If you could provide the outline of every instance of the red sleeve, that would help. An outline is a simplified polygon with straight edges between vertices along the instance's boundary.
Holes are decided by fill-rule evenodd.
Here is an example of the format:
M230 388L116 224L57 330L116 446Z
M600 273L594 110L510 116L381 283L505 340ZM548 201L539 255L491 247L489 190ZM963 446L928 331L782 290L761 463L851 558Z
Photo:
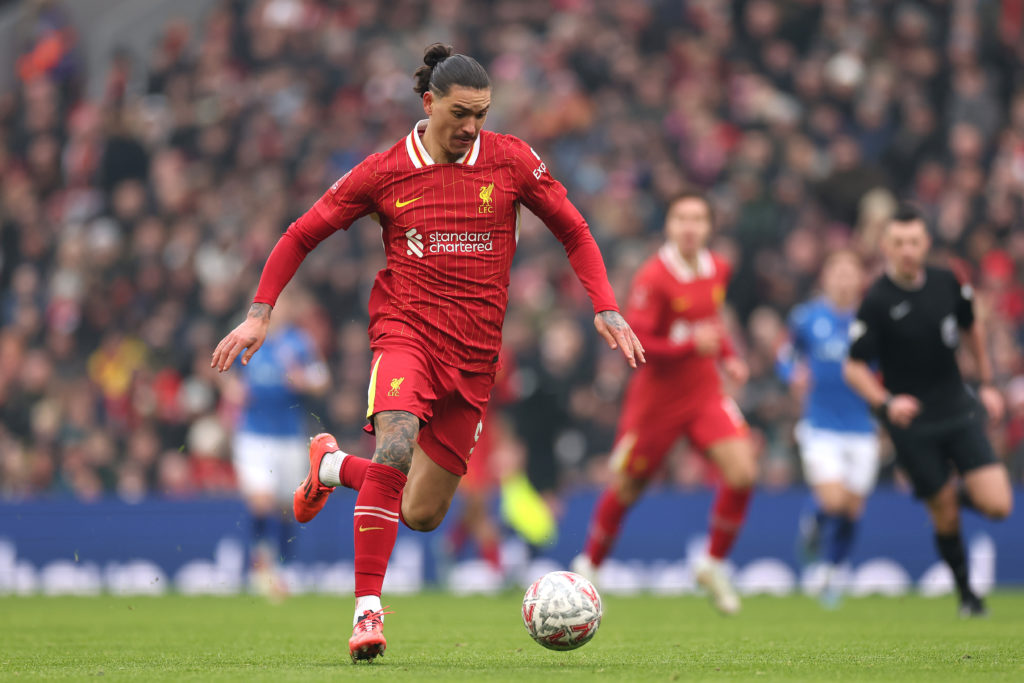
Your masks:
M508 135L513 172L517 181L517 192L519 201L540 218L563 245L574 271L588 293L596 312L619 311L600 251L584 218L566 197L566 191L563 185L553 178L540 158L525 142Z
M552 177L545 164L532 148L518 138L507 136L510 142L509 146L513 169L516 178L519 201L536 215L547 223L547 218L559 210L565 200L567 193L563 185Z
M723 319L722 326L722 334L718 357L723 360L737 356L735 346L726 328ZM716 269L720 273L720 283L724 291L727 290L729 282L731 278L731 265L716 255L714 258ZM721 309L722 303L720 302L717 307Z
M369 157L340 178L306 213L288 227L270 254L262 272L254 303L266 303L273 306L281 292L290 280L307 254L322 241L339 229L346 230L358 218L371 212L374 207L372 195L373 183L373 157Z
M314 205L314 209L331 225L336 229L346 230L357 219L374 211L375 207L373 192L377 185L373 169L377 155L373 155L362 162L340 178Z
M571 266L590 297L595 313L606 311L619 311L614 293L608 279L602 256L585 220L576 208L564 196L560 207L543 219L546 225L562 244L568 256Z
M652 360L670 360L680 358L695 353L695 347L691 338L679 343L666 336L660 336L656 333L668 307L668 299L663 289L658 286L657 278L650 275L647 268L643 268L637 275L630 291L626 319L644 347L646 357Z

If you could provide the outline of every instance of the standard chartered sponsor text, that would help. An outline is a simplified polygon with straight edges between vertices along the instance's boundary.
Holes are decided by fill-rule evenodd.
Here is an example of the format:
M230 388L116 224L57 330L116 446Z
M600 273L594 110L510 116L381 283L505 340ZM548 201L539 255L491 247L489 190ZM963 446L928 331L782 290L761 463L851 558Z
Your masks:
M490 231L486 232L433 232L428 235L428 243L427 252L432 253L467 253L493 251L493 244Z

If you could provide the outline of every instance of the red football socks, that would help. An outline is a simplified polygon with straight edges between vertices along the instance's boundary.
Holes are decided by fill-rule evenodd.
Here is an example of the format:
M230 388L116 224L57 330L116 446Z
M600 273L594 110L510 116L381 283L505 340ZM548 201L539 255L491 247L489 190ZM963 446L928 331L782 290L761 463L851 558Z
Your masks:
M621 502L613 488L609 486L601 495L592 518L585 548L585 552L594 566L599 566L609 553L618 537L622 521L629 507Z
M748 506L752 493L752 488L744 489L735 489L724 484L720 484L713 502L709 530L710 538L708 552L711 557L721 560L728 555L744 523Z
M355 581L355 596L380 595L387 566L397 535L401 497L407 478L402 472L390 466L368 462L365 472L365 478L359 490L354 511Z
M343 486L357 491L361 490L365 478L372 461L368 459L354 456L350 454L342 460L339 473L339 478Z

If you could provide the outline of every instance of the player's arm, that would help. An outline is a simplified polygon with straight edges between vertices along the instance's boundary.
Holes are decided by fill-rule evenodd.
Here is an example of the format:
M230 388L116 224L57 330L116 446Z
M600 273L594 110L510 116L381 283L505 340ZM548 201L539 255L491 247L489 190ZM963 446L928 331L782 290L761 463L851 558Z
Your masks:
M245 366L253 355L263 344L269 327L272 308L281 292L294 275L307 254L322 241L339 229L347 229L356 218L369 212L372 201L367 191L369 170L367 162L363 162L336 182L306 213L290 225L272 250L261 275L256 295L245 320L221 340L212 354L211 366L221 372L226 371L242 351L246 351L241 360Z
M791 313L788 320L789 337L781 343L776 353L775 366L776 375L789 387L791 394L800 401L805 396L810 382L809 371L805 362L807 351L803 330L806 320L807 310L801 305Z
M920 411L920 405L915 397L904 394L894 396L889 393L869 364L878 357L879 322L881 318L877 313L879 307L873 299L867 298L862 303L856 319L851 325L850 330L851 343L848 356L843 365L843 377L852 390L862 397L877 415L886 417L896 427L907 427Z
M734 343L729 333L723 313L723 305L719 304L718 322L719 328L719 335L718 358L726 377L737 387L745 384L749 378L749 369L746 363L738 354ZM717 266L723 269L722 280L723 289L727 285L731 277L731 268L722 263Z
M543 221L548 228L561 242L575 273L590 297L595 311L594 326L612 349L619 348L631 366L636 368L638 363L645 363L645 349L629 325L620 314L600 251L584 218L567 198L565 188L552 177L538 155L524 143L516 141L513 147L513 166L517 175L520 200Z
M963 338L965 347L974 358L979 380L978 396L992 421L1002 420L1005 406L1001 392L994 386L994 375L986 341L983 321L976 317L973 306L973 290L970 285L957 283L957 295L956 312L958 324L964 332Z

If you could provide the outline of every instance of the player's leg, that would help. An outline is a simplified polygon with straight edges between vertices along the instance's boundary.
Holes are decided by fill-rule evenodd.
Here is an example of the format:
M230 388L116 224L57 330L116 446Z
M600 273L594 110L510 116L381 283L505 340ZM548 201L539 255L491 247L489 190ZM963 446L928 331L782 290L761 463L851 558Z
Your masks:
M982 420L979 418L956 430L950 436L943 445L946 455L952 460L963 480L963 487L972 509L992 519L1000 520L1006 518L1012 512L1013 500L1012 489L1005 466L999 461L987 437Z
M811 490L811 508L800 515L798 534L798 545L802 562L809 563L820 559L822 544L827 542L836 517L843 513L846 502L846 489L843 483L843 463L840 445L833 432L813 428L807 424L799 425L796 433L805 480Z
M925 501L935 529L935 543L939 554L951 570L959 597L961 616L967 617L984 615L986 611L983 603L970 586L968 559L960 530L960 518L956 482L951 478L939 491Z
M240 431L233 440L233 462L246 508L250 516L250 578L252 589L263 595L272 596L276 594L277 579L276 570L276 545L279 534L278 504L275 496L274 462L277 440L270 436Z
M353 514L355 582L356 603L353 635L349 642L352 660L371 659L385 652L386 644L382 631L383 611L381 603L381 590L388 563L397 537L402 496L413 460L421 420L410 412L394 410L375 413L373 417L377 446L357 497Z
M424 419L429 419L434 394L427 360L420 349L406 343L392 342L375 349L367 395L367 431L374 434L373 417L376 413L392 410L405 410ZM309 444L309 469L304 480L294 492L293 507L296 520L303 523L312 520L324 506L331 492L337 485L360 491L372 461L347 453L340 448L332 434L324 432L313 437Z
M743 526L758 471L756 453L746 423L732 398L724 397L718 401L709 402L689 430L691 442L706 453L719 469L721 479L712 506L709 527L709 543L706 556L699 561L695 572L698 583L708 591L717 609L724 614L732 614L740 609L740 600L725 571L724 561L730 552Z
M667 421L663 417L632 415L623 416L623 425L609 461L613 480L600 494L591 519L583 552L572 561L572 569L592 580L596 578L597 571L617 541L625 515L641 496L652 476L660 467L666 454L679 436L679 430L674 420L667 420L668 424L659 424Z
M975 510L992 519L1003 520L1011 514L1013 507L1013 493L1005 466L1001 464L988 464L969 471L963 475L965 489L971 500Z
M889 433L896 450L897 462L910 478L915 496L925 502L935 533L934 540L938 554L950 568L959 594L961 614L967 616L984 613L984 606L970 588L967 557L960 531L960 520L957 490L947 453L940 446L950 434L921 434L919 430L894 428L890 424Z
M837 491L831 492L835 497L830 501L831 515L826 535L824 558L827 568L825 587L821 597L823 605L830 608L836 607L841 599L842 587L838 580L840 569L847 564L852 550L866 498L873 489L877 478L879 455L879 443L875 434L856 434L834 433L841 465L841 483Z

